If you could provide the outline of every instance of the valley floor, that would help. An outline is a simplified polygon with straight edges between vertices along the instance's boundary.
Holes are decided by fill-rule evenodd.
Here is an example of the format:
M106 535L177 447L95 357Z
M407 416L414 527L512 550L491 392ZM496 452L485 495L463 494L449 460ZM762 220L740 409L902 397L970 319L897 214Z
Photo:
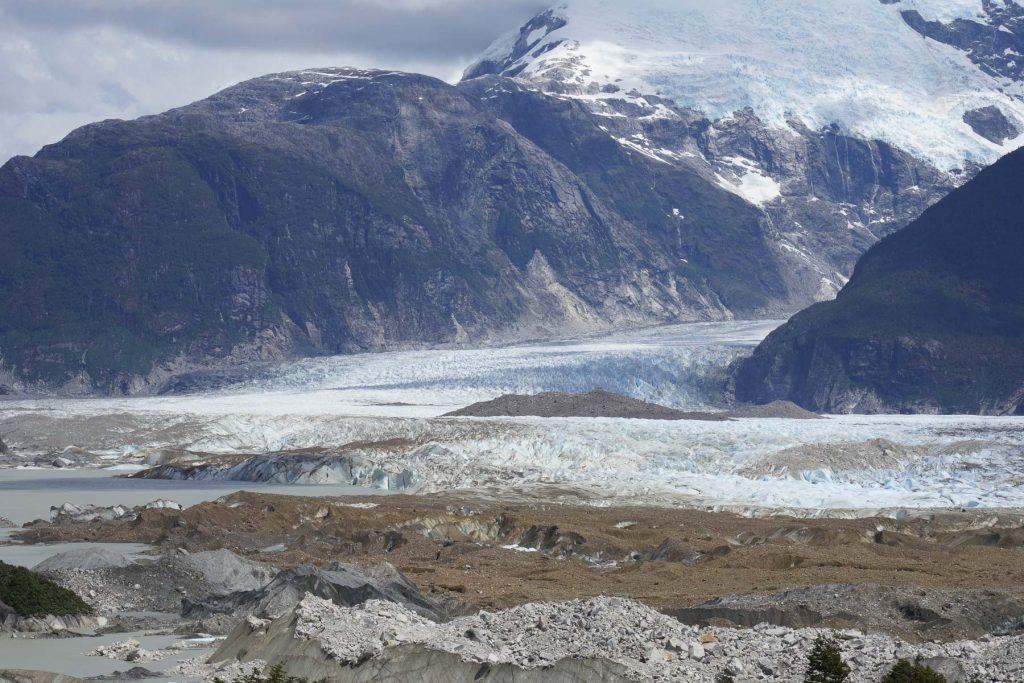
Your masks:
M162 450L175 449L214 455L274 453L314 448L355 450L392 472L412 471L418 492L551 485L599 490L620 505L647 502L701 507L720 506L753 513L776 509L799 515L896 513L903 508L1024 506L1024 419L959 416L834 416L821 420L746 418L723 422L585 418L451 418L438 416L466 405L508 393L529 394L544 391L583 392L599 387L678 409L727 409L726 368L772 329L774 323L729 322L671 326L604 338L497 349L401 352L306 360L218 380L218 388L186 395L123 399L45 399L0 401L0 432L15 450L1 464L46 467L62 456L72 466L82 464L130 469L158 463ZM328 470L297 483L346 483Z

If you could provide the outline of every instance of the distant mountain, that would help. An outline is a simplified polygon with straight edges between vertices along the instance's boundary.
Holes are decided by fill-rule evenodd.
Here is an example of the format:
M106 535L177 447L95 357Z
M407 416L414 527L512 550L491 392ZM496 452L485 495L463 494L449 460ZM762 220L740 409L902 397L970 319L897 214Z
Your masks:
M16 157L0 168L0 353L8 384L75 391L133 392L155 388L173 374L198 367L309 354L341 353L417 344L501 341L679 320L757 316L797 305L756 209L696 172L632 154L609 138L594 115L580 105L522 90L508 79L487 78L457 88L428 77L392 72L327 69L274 75L249 81L196 104L134 121L109 121L84 127L32 158Z
M1008 155L922 215L920 219L876 245L860 260L851 279L835 301L813 305L772 333L740 367L735 384L738 399L752 403L786 398L813 410L836 412L924 412L1024 414L1024 194L1020 191L1024 172L1024 150Z

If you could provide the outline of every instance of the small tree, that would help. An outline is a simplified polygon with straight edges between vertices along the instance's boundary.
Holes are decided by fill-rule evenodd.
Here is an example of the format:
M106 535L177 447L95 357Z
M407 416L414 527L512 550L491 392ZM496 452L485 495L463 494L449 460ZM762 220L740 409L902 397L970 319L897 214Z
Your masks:
M881 683L947 683L947 679L943 675L928 667L918 662L912 663L906 660L899 660L888 674L883 678Z
M736 683L735 679L732 674L727 671L722 670L715 678L715 683Z
M230 683L308 683L306 679L285 675L282 664L276 664L267 671L266 675L261 675L255 672L238 676ZM219 678L214 678L215 683L227 683Z
M844 683L851 673L850 667L844 662L838 640L834 637L828 637L821 635L815 639L811 652L808 656L808 665L804 679L805 683Z

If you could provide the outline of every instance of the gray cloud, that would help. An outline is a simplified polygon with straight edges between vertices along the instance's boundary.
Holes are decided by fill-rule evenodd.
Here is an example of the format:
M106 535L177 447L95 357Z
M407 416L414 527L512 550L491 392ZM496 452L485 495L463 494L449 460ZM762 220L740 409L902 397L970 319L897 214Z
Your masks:
M74 0L0 0L0 131L0 162L15 154L30 154L80 125L103 118L130 118L194 101L232 83L266 73L317 66L374 66L426 73L452 81L471 58L502 33L521 24L534 13L553 3L545 0Z

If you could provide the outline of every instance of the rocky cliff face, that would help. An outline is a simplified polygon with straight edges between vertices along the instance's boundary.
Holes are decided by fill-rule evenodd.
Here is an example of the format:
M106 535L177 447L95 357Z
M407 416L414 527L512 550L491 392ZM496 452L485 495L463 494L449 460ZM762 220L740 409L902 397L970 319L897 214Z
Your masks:
M1024 255L1024 202L1018 188L1024 169L1024 152L1014 152L930 209L911 225L870 249L858 264L853 277L835 301L814 305L771 334L739 368L735 389L739 400L756 402L786 397L810 409L833 412L934 412L1024 414L1024 270L1019 266Z
M460 90L474 92L485 106L582 177L602 197L629 218L667 236L692 274L710 281L717 292L742 290L741 298L754 302L764 296L786 307L832 298L847 280L857 258L876 240L911 221L960 182L956 177L883 141L861 139L844 133L837 126L814 131L794 120L786 129L771 129L749 109L716 121L655 96L602 100L598 103L541 93L524 81L483 76L460 84ZM745 211L724 208L710 188L726 191L742 200ZM737 311L751 308L732 297L728 307Z

